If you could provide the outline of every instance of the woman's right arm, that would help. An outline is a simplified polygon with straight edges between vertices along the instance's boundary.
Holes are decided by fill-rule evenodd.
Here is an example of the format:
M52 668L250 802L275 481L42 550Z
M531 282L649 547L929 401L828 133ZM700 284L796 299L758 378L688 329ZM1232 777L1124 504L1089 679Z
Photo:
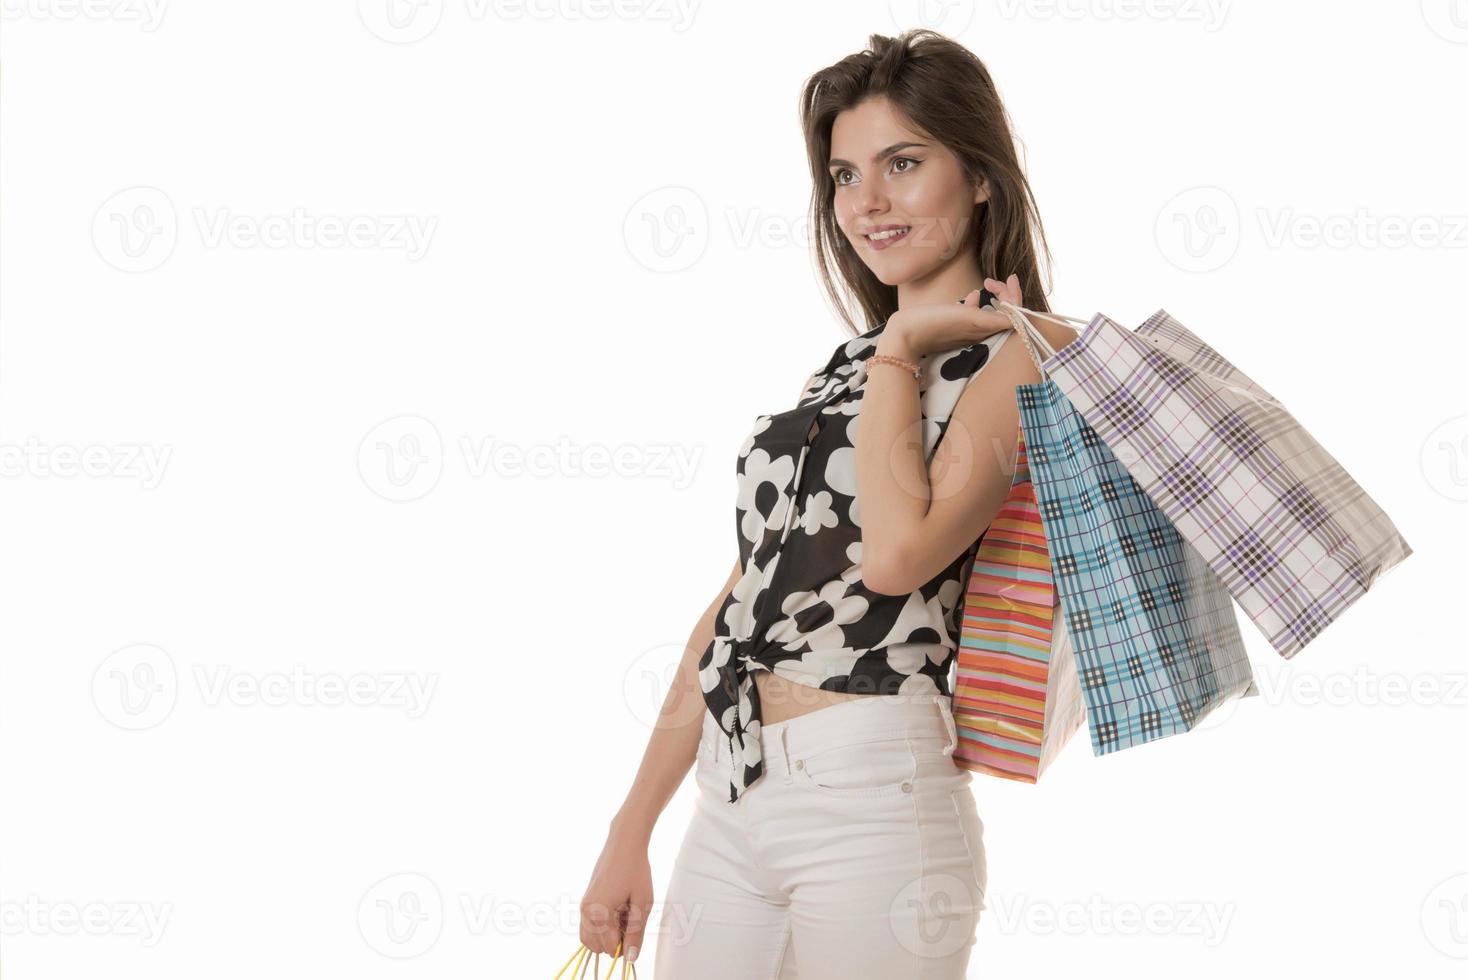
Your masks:
M740 577L741 565L737 559L727 580L694 627L661 710L630 791L610 823L606 843L581 904L580 940L594 952L614 953L619 941L625 941L628 953L640 946L653 899L647 848L656 820L686 777L696 759L706 706L698 679L698 661L713 639L716 613Z
M695 761L706 707L698 677L698 662L713 639L716 615L725 597L738 581L741 569L737 559L726 581L698 620L690 636L672 684L663 704L634 783L623 804L610 823L610 832L634 839L649 839L658 816L682 783Z

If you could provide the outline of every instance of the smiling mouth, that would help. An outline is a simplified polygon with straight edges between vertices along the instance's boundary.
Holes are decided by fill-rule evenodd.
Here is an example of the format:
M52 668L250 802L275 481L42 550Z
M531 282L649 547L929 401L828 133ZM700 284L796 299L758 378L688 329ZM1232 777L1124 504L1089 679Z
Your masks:
M911 229L910 225L894 229L888 229L868 234L863 236L874 249L882 249L905 239Z

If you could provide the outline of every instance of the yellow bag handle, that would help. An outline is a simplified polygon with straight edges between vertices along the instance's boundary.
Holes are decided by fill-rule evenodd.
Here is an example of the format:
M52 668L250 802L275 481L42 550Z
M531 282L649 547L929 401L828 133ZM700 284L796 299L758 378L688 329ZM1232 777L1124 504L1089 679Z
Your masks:
M592 965L592 980L600 980L599 963L600 952L594 954L585 944L581 944L578 949L555 976L554 980L561 980L564 974L568 980L577 980L585 975L587 966ZM631 961L624 958L620 980L626 980L630 976L633 980L637 980L635 964ZM609 963L609 970L606 980L613 980L612 970L617 960L622 954L622 942L619 940L617 949ZM573 970L570 974L566 973L567 969Z

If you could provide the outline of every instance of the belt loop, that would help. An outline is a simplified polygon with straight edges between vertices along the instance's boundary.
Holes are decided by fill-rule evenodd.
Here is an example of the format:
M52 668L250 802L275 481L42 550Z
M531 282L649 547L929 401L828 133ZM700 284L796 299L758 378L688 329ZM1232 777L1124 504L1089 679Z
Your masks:
M787 779L793 774L790 758L790 753L788 736L790 725L782 724L779 729L777 735L779 746L779 755L783 772Z
M951 704L946 698L940 698L936 703L944 722L948 737L948 742L943 755L952 756L956 750L959 740Z

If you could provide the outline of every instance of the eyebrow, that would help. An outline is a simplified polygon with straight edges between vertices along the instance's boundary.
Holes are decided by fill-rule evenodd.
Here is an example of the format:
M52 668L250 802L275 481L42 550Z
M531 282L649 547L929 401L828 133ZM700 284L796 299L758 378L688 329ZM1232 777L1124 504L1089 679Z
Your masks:
M879 162L895 154L900 150L910 147L927 147L923 143L908 141L903 141L892 144L880 151L874 156L874 160ZM831 158L828 163L828 168L837 166L854 167L855 165L846 160L839 158Z

